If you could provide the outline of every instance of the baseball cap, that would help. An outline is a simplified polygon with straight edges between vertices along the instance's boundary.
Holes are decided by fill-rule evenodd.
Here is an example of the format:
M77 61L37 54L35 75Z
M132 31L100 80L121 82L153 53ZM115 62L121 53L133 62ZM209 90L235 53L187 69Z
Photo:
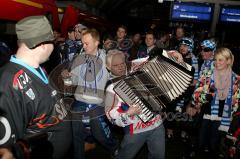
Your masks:
M185 37L181 39L179 43L179 45L185 45L189 46L189 50L191 53L194 47L194 43L192 39L187 37Z
M16 25L16 33L19 41L25 43L29 49L33 48L42 43L55 40L54 39L53 32L50 24L48 20L45 16L29 16L19 21Z
M206 53L208 48L208 51L215 51L216 49L216 43L214 41L210 40L205 40L201 43L201 47L207 48L204 50L206 50Z

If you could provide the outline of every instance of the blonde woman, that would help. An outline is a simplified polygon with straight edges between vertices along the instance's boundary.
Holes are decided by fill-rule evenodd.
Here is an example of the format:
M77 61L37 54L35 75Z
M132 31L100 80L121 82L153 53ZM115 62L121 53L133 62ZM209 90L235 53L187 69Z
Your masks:
M210 150L216 159L219 146L220 138L220 134L226 134L228 131L230 125L232 113L237 110L238 106L239 96L239 89L237 85L239 77L232 71L232 66L234 59L232 52L227 48L219 48L215 53L215 62L214 66L208 74L204 74L200 76L193 95L195 107L202 109L203 115L203 119L200 130L199 135L199 147L205 150Z

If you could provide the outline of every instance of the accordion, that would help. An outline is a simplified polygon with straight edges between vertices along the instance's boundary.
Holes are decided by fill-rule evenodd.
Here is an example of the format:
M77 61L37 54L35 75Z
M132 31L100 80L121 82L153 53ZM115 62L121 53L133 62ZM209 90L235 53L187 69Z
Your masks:
M167 51L163 51L162 55L161 55L150 60L146 63L139 69L128 75L124 78L117 82L113 89L120 97L121 99L129 105L133 104L137 104L141 106L142 110L138 117L144 122L151 120L154 116L164 108L166 108L166 104L172 101L184 93L190 85L192 83L194 70L193 67L186 63L177 63L175 57L168 57Z

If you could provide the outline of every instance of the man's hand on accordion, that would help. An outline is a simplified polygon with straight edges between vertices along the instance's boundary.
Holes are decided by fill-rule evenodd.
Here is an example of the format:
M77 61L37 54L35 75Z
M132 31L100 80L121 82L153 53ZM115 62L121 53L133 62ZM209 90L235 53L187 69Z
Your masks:
M183 59L182 54L177 51L178 50L171 50L167 52L169 56L175 57L176 58L178 63L180 63L184 62Z
M134 105L130 105L128 110L127 113L126 111L127 115L132 116L140 114L142 110L140 106L137 104L132 104Z

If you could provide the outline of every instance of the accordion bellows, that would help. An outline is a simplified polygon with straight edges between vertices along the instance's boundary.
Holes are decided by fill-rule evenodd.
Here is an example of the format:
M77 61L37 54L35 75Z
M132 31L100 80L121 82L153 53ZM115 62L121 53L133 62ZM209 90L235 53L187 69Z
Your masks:
M185 63L177 63L174 57L168 57L167 51L163 51L162 55L154 58L145 63L141 68L125 77L125 78L117 82L118 83L114 86L114 90L120 97L125 102L129 105L134 104L139 104L142 108L142 112L138 116L144 123L152 119L156 113L162 112L160 111L167 106L165 105L173 100L174 100L185 92L192 82L193 78L193 74L194 70L189 64Z

